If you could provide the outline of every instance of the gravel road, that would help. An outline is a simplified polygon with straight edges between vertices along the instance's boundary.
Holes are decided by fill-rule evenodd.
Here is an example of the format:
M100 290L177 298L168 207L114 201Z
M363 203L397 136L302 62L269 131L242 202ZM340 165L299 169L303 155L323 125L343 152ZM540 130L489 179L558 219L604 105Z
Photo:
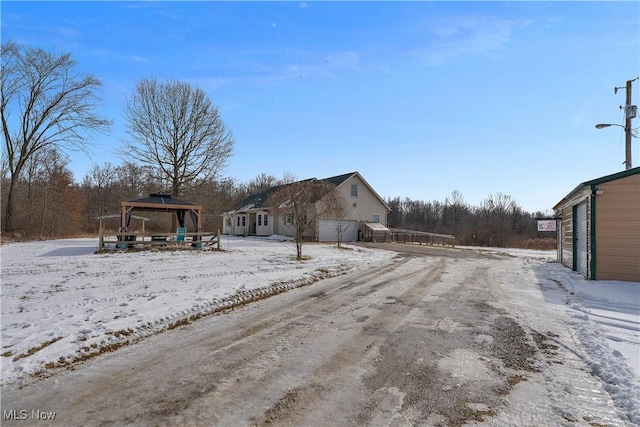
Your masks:
M39 420L38 425L92 426L153 425L284 426L409 425L458 426L494 419L493 425L556 425L568 419L557 402L549 401L535 410L515 407L510 398L515 387L528 380L544 389L544 370L562 350L552 343L561 331L535 331L508 308L514 299L503 289L509 278L498 275L508 263L516 272L523 262L507 255L405 245L385 245L401 252L390 261L369 270L362 270L304 287L163 333L20 389L3 388L2 410L31 411L56 412L54 421ZM616 418L611 404L606 402L592 409L601 416ZM3 426L27 424L5 418ZM588 377L578 361L575 370Z

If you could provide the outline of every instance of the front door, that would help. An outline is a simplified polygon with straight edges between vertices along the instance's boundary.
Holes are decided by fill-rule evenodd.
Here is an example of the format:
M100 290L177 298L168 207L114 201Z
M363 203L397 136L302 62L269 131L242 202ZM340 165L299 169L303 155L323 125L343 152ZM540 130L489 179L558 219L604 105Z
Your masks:
M247 233L247 219L246 215L237 215L236 218L235 235L246 235Z
M257 213L257 219L256 234L260 236L267 236L273 234L269 231L271 230L270 223L270 218L267 212Z

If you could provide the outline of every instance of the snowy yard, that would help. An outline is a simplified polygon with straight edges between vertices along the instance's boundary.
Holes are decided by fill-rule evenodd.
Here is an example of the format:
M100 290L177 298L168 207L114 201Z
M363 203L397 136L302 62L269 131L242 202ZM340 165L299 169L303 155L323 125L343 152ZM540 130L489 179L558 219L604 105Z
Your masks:
M2 316L2 384L40 372L46 367L62 366L156 333L242 302L280 292L392 257L392 253L361 248L339 249L332 245L306 244L303 253L311 257L308 261L295 261L295 248L291 242L223 237L222 243L224 251L150 251L127 253L119 251L96 255L97 239L72 239L10 244L1 246L2 280Z
M2 267L1 305L2 385L41 374L51 367L64 366L215 312L255 299L373 264L387 262L395 253L351 246L344 250L328 244L307 244L303 252L311 258L302 262L295 261L295 249L291 243L277 240L223 237L223 251L150 251L131 253L118 252L96 255L97 239L76 239L7 244L0 248ZM606 384L607 391L633 422L640 424L640 283L589 281L554 262L555 251L484 249L481 251L500 252L532 261L536 284L517 271L496 271L496 274L508 274L526 309L544 319L559 310L571 318L571 324L583 347L579 355ZM547 307L536 307L541 296ZM460 250L481 250L477 248L464 248Z

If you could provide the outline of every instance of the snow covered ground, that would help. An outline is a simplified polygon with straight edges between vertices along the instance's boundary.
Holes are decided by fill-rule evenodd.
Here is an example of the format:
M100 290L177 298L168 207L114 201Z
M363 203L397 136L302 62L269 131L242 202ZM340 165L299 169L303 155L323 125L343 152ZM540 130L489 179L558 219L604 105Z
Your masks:
M343 273L394 256L389 252L359 248L339 249L330 245L306 244L302 253L311 257L308 261L295 261L295 248L292 243L275 239L265 240L222 237L223 251L145 251L130 253L119 251L103 254L93 254L97 249L97 239L70 239L7 244L0 247L1 265L1 354L3 384L41 372L45 368L65 365L159 332L193 319L246 301Z
M6 244L0 247L1 265L1 309L2 385L41 374L51 367L64 366L137 340L242 302L258 298L390 259L394 253L351 246L344 250L328 244L306 244L303 252L311 258L302 262L296 262L293 244L279 240L223 237L223 251L148 251L132 253L117 252L96 255L97 239L75 239ZM509 292L515 293L527 312L552 323L559 312L571 319L572 334L579 338L584 350L576 355L591 367L593 374L604 381L612 398L634 423L640 424L640 283L589 281L555 262L555 251L546 251L464 248L463 249L506 253L528 261L535 272L534 280L516 271L497 271L496 274L508 274L513 281Z

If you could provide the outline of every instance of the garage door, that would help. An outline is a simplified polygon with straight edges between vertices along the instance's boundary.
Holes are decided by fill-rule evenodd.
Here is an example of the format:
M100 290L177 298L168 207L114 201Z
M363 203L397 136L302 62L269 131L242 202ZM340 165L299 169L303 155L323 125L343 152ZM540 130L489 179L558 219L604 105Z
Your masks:
M339 222L334 220L319 220L318 239L320 241L337 241L338 231L342 229L342 241L347 242L357 241L357 220Z
M574 240L576 247L576 271L586 277L587 275L587 214L586 203L582 203L576 207L575 230Z

